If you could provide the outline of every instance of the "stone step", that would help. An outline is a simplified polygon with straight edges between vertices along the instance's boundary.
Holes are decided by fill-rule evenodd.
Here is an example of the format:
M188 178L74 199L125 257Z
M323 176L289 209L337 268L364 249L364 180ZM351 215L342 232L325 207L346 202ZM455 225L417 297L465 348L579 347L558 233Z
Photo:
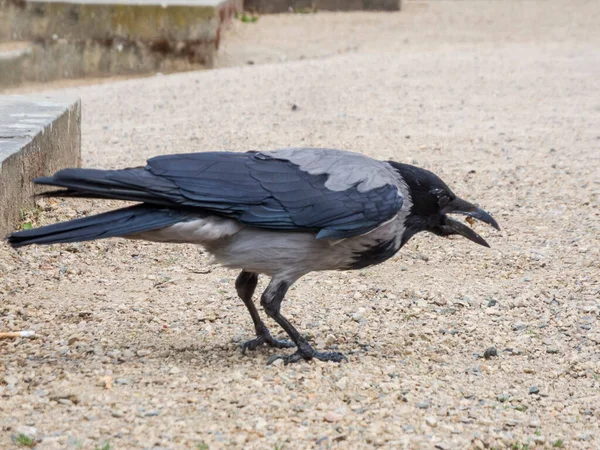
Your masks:
M125 41L139 41L151 45L164 45L163 41L169 43L186 43L191 44L201 42L218 43L220 28L223 22L231 19L242 7L241 0L74 0L70 1L54 0L4 0L6 5L4 8L10 19L10 33L14 39L41 41L49 41L62 38L72 42L93 40L100 41L120 40Z
M12 75L5 68L0 76L0 89L4 79L8 86L9 80L18 79L22 81L48 81L63 78L118 75L189 70L200 66L209 68L213 66L223 29L242 8L242 0L85 0L69 1L47 0L0 0L0 38L36 42L26 61L14 65Z
M27 49L20 52L0 52L0 90L25 82L45 82L68 78L102 77L162 72L166 73L201 69L213 65L214 49L198 46L194 50L201 53L191 60L184 54L176 52L162 53L158 55L148 47L129 42L124 43L114 42L109 44L90 41L84 44L72 43L61 38L53 42L31 44ZM201 61L195 63L193 59Z
M79 99L65 97L37 96L0 96L0 236L4 236L17 227L22 209L33 207L33 195L41 190L31 183L31 179L44 175L49 175L63 168L80 166L81 138L80 124L81 118Z

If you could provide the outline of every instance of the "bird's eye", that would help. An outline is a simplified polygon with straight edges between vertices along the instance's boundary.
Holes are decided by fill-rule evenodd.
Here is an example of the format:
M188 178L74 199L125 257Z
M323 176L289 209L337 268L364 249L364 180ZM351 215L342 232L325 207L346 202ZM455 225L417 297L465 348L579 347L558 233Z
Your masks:
M450 201L450 199L446 192L441 189L437 188L430 191L430 193L437 198L437 200L439 208L442 208L446 206Z
M439 197L438 201L438 205L440 208L444 208L450 201L450 198L446 195L442 195L444 196Z

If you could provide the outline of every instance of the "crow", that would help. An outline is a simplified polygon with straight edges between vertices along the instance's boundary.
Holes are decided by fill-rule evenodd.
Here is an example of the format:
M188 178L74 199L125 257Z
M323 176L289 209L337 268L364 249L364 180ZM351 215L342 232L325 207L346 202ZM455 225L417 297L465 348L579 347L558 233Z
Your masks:
M468 226L447 215L458 214L477 219L499 229L497 222L487 212L456 196L440 178L428 170L392 161L380 161L351 151L317 148L287 148L272 151L224 152L205 152L159 156L149 159L146 166L116 170L73 168L61 170L52 176L34 179L34 183L61 188L41 195L50 196L124 200L138 203L117 210L10 234L7 239L12 247L77 242L115 237L172 243L191 243L200 245L220 264L228 268L241 270L235 282L237 293L247 308L253 321L256 337L243 344L242 351L253 350L264 344L277 348L296 348L295 352L286 356L277 355L270 358L268 364L281 357L285 364L303 360L348 361L341 352L316 352L310 344L281 313L281 303L292 284L309 272L331 270L356 270L382 263L394 255L418 232L425 231L441 236L460 235L478 244L489 247L486 241ZM271 278L260 300L263 309L287 334L292 341L275 339L262 320L252 299L260 273Z

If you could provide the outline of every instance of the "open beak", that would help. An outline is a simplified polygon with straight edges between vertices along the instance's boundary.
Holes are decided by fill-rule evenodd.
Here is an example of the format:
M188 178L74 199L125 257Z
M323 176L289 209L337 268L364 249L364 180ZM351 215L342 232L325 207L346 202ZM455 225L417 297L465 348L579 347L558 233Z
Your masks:
M445 233L450 234L458 234L478 244L488 247L490 247L486 241L469 227L445 215L446 214L460 214L468 216L481 221L490 225L500 231L500 227L493 217L483 210L472 204L457 197L455 200L451 202L441 211L445 218L445 222L442 228Z

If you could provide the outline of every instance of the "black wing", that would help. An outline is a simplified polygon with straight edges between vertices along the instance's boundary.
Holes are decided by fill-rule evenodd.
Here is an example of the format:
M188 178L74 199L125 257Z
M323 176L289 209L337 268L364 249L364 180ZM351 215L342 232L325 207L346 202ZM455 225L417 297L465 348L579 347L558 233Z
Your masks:
M402 206L403 199L396 186L388 184L360 193L356 185L343 190L333 190L326 188L327 174L315 175L308 173L289 161L260 153L207 152L201 153L168 155L149 159L146 167L118 170L68 169L60 171L53 176L36 179L37 183L68 188L61 195L121 199L180 208L198 208L222 216L236 219L247 225L278 230L316 231L319 238L347 238L368 232L394 216Z

